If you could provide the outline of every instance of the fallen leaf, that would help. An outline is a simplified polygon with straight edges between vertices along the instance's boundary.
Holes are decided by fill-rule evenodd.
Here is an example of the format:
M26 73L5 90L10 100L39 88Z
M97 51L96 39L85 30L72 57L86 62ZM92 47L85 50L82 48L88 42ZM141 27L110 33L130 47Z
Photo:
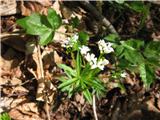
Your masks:
M42 0L42 1L38 0L34 1L30 1L24 2L22 1L20 6L20 10L21 10L23 16L28 16L35 12L43 13L47 13L46 10L47 12L46 6L49 7L48 4L49 6L49 0L47 4L47 1L48 0ZM45 4L43 1L46 1Z
M62 42L67 39L67 35L66 37L65 32L68 30L64 27L66 26L59 26L61 27L56 30L57 32L56 31L53 39L54 39L54 42ZM63 33L64 33L64 34L63 35Z
M19 79L14 77L10 80L11 85L15 86L18 85L19 85L23 82Z
M13 98L4 97L0 97L0 113L4 112L5 111L10 109L10 105L13 101Z
M27 113L30 114L31 112L31 115L34 113L38 114L39 113L38 110L38 106L35 104L37 103L31 102L27 103L25 103L18 107L16 108L18 109L24 113L27 114Z
M157 104L160 111L160 97L157 102L159 102Z
M7 79L3 79L5 78L0 77L0 85L4 85L8 83L10 81Z
M19 105L21 105L19 104L26 100L26 98L22 97L20 98L14 99L12 103L11 104L11 108L17 107Z
M58 13L61 17L62 15L60 8L60 5L58 0L55 0L54 4L50 7L52 8L56 11L57 15Z
M16 92L20 93L21 92L29 92L27 89L22 86L19 86L15 87L13 91L16 93Z
M12 119L17 120L43 120L43 119L39 117L40 116L34 113L32 113L32 115L23 114L20 110L17 109L13 109L9 111L9 114Z
M55 50L54 53L54 62L57 64L62 64L62 56L61 58Z

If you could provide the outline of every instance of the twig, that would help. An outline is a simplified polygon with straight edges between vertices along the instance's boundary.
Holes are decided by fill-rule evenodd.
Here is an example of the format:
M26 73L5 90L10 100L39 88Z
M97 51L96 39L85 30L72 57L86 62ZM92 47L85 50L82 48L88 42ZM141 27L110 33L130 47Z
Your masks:
M40 75L41 78L39 79L43 79L43 82L46 83L44 78L44 74L43 65L41 53L40 49L40 45L37 45L38 59L40 71L41 77ZM48 102L47 96L46 94L45 99L45 108L48 120L52 120L50 119L49 108L48 104L47 100Z
M90 1L80 1L80 4L84 6L88 11L92 13L95 18L96 19L101 22L103 23L103 25L107 27L110 31L112 33L118 34L118 33L110 22L102 15L101 15L93 5L88 2Z
M96 104L95 95L93 95L93 108L94 116L95 120L99 120L98 119L96 111Z

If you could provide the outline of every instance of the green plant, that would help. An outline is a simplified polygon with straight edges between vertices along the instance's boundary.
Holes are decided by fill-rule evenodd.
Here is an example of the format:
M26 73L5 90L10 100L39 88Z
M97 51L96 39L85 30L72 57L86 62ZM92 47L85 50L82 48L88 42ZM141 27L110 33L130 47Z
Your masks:
M26 33L32 35L36 35L40 37L39 44L42 45L46 45L52 41L54 36L55 31L59 28L62 22L62 21L60 17L53 9L49 8L48 10L48 14L47 16L36 13L34 13L31 15L27 17L20 19L16 21L18 25L19 25L26 30Z
M0 116L0 120L11 120L11 119L8 113L2 113Z
M72 37L63 45L71 55L73 60L75 64L73 67L73 68L64 64L57 65L62 69L63 69L66 74L66 76L58 78L60 79L62 83L59 86L60 89L65 92L68 92L68 96L71 97L74 93L78 92L82 92L82 93L86 99L91 105L92 103L92 95L95 94L98 98L102 96L105 91L105 88L102 82L98 76L98 75L100 72L100 71L104 70L104 66L109 63L109 61L105 59L104 55L105 55L114 51L111 44L110 43L106 43L102 40L101 39L98 43L98 45L100 52L100 56L99 54L98 59L92 52L91 54L91 49L87 46L88 40L89 39L88 35L83 32L80 32L78 35L76 34Z
M113 46L115 49L115 54L117 58L118 62L118 63L117 67L121 69L127 69L134 72L139 73L141 78L143 82L145 87L149 88L152 83L154 82L155 78L155 71L159 66L160 68L160 50L159 45L160 47L160 42L156 41L150 41L149 43L145 43L144 41L136 39L121 40L119 36L112 34L109 35L105 37L105 39L111 42L113 42L114 45Z

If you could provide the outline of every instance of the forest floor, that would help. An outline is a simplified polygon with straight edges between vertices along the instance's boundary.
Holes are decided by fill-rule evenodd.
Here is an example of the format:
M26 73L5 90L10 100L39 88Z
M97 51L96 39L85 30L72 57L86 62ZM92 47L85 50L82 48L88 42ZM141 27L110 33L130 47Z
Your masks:
M1 71L0 86L1 90L0 107L0 112L7 112L13 120L47 120L49 115L51 120L90 120L94 119L94 114L91 106L84 99L82 95L78 93L69 99L66 94L56 89L59 84L58 76L60 76L63 72L55 65L59 63L72 63L69 59L67 61L63 50L60 46L58 39L66 38L62 35L57 34L56 39L57 43L52 43L47 46L42 48L41 51L43 55L43 64L45 79L49 80L53 85L52 91L50 91L49 95L51 103L47 105L42 101L37 101L37 95L38 83L34 73L37 74L37 64L35 56L39 53L32 53L26 48L28 41L31 41L32 37L28 35L20 34L13 35L13 31L20 28L16 24L16 20L23 17L22 15L26 16L30 15L31 12L43 10L47 9L46 5L51 6L66 19L70 19L71 14L75 14L80 18L81 24L78 29L87 31L92 35L91 39L97 40L109 33L105 31L101 28L101 23L97 21L94 15L86 10L84 7L77 2L61 2L64 4L59 4L56 2L49 3L49 0L44 0L44 3L32 2L25 2L24 7L19 8L20 12L12 15L2 16L1 19L1 52L0 61ZM145 89L138 75L128 74L125 79L124 84L126 92L122 93L118 87L112 87L108 88L106 95L99 100L96 100L96 111L99 120L160 120L160 81L158 78L151 86L149 90ZM108 1L104 1L101 14L110 21L120 36L125 39L132 38L141 39L145 41L154 40L160 40L160 5L155 4L151 4L149 16L146 19L145 23L140 30L140 22L141 14L124 9L116 10ZM101 75L103 79L107 79L107 73L105 70ZM59 32L65 32L66 30L63 26ZM160 78L160 70L155 72ZM95 6L95 2L91 3ZM20 2L16 4L19 6Z

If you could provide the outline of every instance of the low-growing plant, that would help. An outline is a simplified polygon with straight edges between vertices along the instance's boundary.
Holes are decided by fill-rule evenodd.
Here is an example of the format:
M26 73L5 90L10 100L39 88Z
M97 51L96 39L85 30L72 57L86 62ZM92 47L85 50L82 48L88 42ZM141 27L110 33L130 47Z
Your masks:
M103 39L98 41L95 45L99 48L95 55L90 47L89 49L89 36L84 32L79 32L70 37L62 43L62 47L66 50L66 54L70 55L72 59L73 64L69 66L65 64L60 64L57 66L64 70L65 76L60 77L59 79L61 82L58 88L62 90L63 92L67 92L69 97L70 97L75 93L79 92L83 94L83 95L90 104L92 104L92 96L95 95L99 98L105 93L106 89L105 85L99 77L100 72L104 70L105 66L110 63L115 69L110 71L112 75L111 74L111 79L119 79L125 77L125 70L132 71L139 74L146 88L149 88L152 83L154 82L155 78L155 71L160 64L160 50L159 45L160 47L160 42L153 41L146 43L142 40L132 39L122 40L118 35L112 34L108 35ZM53 9L49 9L47 16L35 13L28 17L22 18L16 22L25 29L27 34L39 36L40 39L39 44L42 45L46 45L52 41L57 28L58 29L61 25L62 21L60 17ZM71 25L76 28L79 23L77 18L73 19ZM121 81L117 87L124 89L123 83ZM106 59L108 56L110 60Z
M42 15L38 13L34 13L27 17L20 19L16 21L18 25L19 25L24 29L25 29L27 34L31 35L35 35L39 37L40 38L39 40L39 44L42 45L46 45L51 42L53 41L53 39L56 29L57 29L61 26L62 22L62 20L60 16L56 13L56 11L51 8L49 8L48 11L48 15L46 16L47 15Z
M144 42L144 41L136 39L133 39L121 40L119 36L114 34L107 35L104 39L113 43L114 44L113 46L115 49L115 55L118 62L118 63L117 67L121 69L127 69L136 73L140 74L140 76L146 88L149 88L152 83L154 82L155 78L155 71L159 66L160 68L160 42L158 41L151 41L147 43Z
M82 93L86 99L91 105L92 103L92 97L94 93L99 99L102 96L105 91L105 87L104 87L103 83L98 76L98 75L100 72L100 71L104 70L104 66L108 64L110 62L103 56L114 51L111 43L107 43L103 40L101 40L97 43L100 51L100 53L98 57L95 56L95 54L91 53L91 49L87 46L89 37L88 36L88 35L83 32L78 33L80 34L76 34L72 37L67 40L68 41L61 46L65 47L67 50L67 52L71 53L72 59L73 60L75 64L73 67L67 66L64 64L57 65L63 69L67 76L63 77L59 77L62 82L59 87L61 90L65 92L65 91L68 92L68 96L71 97L74 93L78 92L82 92Z

